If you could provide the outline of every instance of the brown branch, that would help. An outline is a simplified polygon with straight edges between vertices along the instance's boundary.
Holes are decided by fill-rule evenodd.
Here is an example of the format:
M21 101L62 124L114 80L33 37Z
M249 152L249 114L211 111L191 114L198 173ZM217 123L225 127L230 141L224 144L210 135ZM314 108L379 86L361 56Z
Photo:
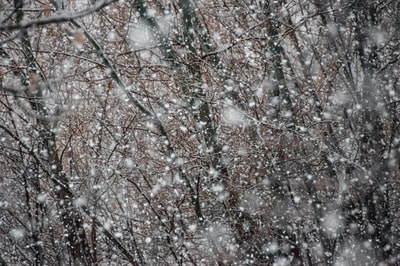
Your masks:
M70 20L83 17L100 10L114 2L118 0L104 0L99 2L92 7L76 13L72 14L64 14L53 16L49 18L36 20L25 22L21 22L16 24L6 25L0 25L0 31L13 30L22 30L30 28L34 26L41 26L49 24L53 24L67 22L72 21Z

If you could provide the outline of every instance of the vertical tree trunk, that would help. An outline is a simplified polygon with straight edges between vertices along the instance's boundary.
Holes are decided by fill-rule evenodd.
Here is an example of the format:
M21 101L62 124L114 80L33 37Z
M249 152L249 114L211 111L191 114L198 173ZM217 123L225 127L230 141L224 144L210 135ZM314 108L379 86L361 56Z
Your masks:
M62 221L66 237L68 250L71 254L74 264L83 264L87 265L91 264L92 260L90 249L83 226L83 219L79 212L75 207L73 203L73 196L68 189L69 181L63 170L62 163L58 156L57 152L55 135L51 121L51 117L48 112L44 98L44 85L49 86L43 74L38 72L36 60L33 54L27 29L23 29L21 37L22 47L25 56L25 60L27 67L27 74L29 81L28 89L25 92L33 112L32 115L37 116L36 121L38 125L41 142L47 153L47 158L49 165L49 171L53 178L58 181L61 186L56 186L55 188L60 210L60 217ZM23 1L15 1L15 7L17 11L17 24L23 20L24 14L22 10L23 6ZM22 69L18 76L23 77ZM21 80L22 85L27 81Z

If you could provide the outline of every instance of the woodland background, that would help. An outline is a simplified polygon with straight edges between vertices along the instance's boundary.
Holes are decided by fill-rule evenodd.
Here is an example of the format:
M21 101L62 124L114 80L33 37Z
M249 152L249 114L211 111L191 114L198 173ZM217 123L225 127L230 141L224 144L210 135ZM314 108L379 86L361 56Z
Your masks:
M278 0L146 0L100 0L91 2L80 0L0 0L0 265L398 265L400 258L399 150L400 146L399 111L400 2L393 0Z

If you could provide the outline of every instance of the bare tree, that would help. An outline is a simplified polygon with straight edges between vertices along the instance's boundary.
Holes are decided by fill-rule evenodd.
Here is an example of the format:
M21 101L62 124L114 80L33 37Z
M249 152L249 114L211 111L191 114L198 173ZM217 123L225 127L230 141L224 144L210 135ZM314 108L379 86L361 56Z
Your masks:
M207 1L149 1L131 1L44 1L3 1L0 19L1 88L0 104L0 186L4 192L0 197L1 218L0 263L5 264L77 264L187 264L326 265L346 263L395 265L398 261L398 148L398 88L399 4L395 1Z

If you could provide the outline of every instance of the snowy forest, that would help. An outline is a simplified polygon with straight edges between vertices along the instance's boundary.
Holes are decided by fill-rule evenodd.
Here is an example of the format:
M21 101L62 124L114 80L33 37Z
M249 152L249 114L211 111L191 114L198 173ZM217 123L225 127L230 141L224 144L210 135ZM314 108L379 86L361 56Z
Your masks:
M0 0L0 265L344 265L400 265L400 0L53 0Z

